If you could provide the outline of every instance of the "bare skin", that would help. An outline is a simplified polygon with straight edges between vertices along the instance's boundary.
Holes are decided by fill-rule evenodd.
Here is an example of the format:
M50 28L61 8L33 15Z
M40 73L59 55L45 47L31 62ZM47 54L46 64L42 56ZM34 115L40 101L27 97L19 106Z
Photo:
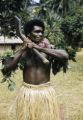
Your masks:
M30 50L27 50L27 52L25 51L22 56L22 57L25 61L26 58L26 60L23 72L23 78L24 82L31 84L41 84L46 82L50 80L50 64L45 64L42 62L41 61L33 52L31 55Z
M43 37L43 30L42 28L38 26L34 26L34 27L31 33L28 35L31 40L31 41L29 40L28 44L16 54L14 58L9 64L5 65L3 69L4 69L4 71L12 70L18 63L21 59L24 59L25 63L23 71L23 81L30 84L36 84L36 85L48 82L49 80L50 82L50 68L51 70L50 62L47 64L43 63L38 57L32 50L33 47L39 50L44 57L47 58L48 58L48 55L50 55L54 57L56 57L60 59L68 59L68 57L67 53L63 50L58 50L47 48L42 48L37 45L42 41ZM37 44L34 44L35 43Z

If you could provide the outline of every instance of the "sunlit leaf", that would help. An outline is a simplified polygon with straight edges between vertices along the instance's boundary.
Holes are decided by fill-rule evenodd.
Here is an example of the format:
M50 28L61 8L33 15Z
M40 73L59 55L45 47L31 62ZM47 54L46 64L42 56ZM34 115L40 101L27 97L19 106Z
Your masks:
M14 83L11 79L8 84L8 88L10 91L14 91L16 87L15 81Z

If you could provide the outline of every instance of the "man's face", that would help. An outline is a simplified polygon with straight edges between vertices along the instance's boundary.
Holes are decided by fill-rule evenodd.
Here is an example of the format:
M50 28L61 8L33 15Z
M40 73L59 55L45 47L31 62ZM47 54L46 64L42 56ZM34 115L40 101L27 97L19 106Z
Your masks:
M42 27L38 26L34 26L32 32L30 33L30 37L32 40L32 41L37 43L40 42L43 38L43 36L44 32Z

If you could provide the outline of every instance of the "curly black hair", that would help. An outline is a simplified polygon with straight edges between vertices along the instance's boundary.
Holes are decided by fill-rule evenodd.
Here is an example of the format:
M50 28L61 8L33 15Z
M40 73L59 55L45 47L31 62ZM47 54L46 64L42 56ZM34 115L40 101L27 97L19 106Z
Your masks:
M45 27L43 22L39 19L35 19L28 21L24 26L24 33L26 37L29 33L33 32L32 31L34 26L39 26L43 28L43 32L45 29Z

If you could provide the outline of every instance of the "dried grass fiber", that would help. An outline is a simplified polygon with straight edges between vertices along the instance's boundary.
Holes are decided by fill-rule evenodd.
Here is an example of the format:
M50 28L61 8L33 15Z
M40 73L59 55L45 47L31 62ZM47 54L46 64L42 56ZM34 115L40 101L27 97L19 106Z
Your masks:
M17 98L17 109L16 107L17 120L60 120L59 117L59 112L58 107L57 98L54 88L50 83L46 83L41 85L34 85L23 83L23 85L20 89L20 91Z

